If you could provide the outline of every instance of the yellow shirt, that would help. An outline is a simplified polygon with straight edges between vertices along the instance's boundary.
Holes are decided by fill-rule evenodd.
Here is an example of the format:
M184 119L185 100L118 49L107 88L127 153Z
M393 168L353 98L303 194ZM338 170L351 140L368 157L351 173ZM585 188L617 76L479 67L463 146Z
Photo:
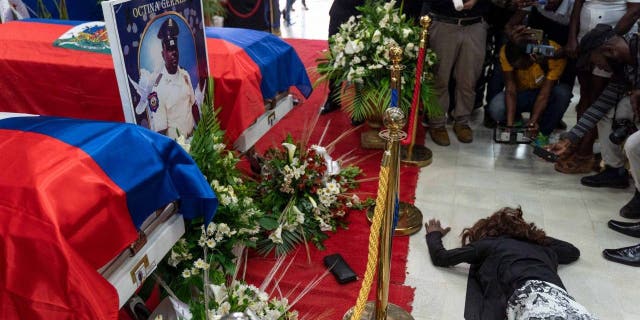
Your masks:
M515 72L515 76L517 88L518 91L537 89L541 87L545 79L556 81L560 79L566 65L566 59L562 58L550 59L547 60L548 70L546 74L538 62L533 64L528 68L515 70L506 58L505 49L506 46L502 46L499 56L503 72ZM561 47L556 42L549 40L549 44L557 50Z

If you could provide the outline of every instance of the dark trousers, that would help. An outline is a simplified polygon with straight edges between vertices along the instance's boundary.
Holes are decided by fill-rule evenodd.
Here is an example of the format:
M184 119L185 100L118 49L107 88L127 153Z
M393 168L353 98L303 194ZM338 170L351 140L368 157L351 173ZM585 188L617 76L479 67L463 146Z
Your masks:
M568 107L572 96L571 89L568 85L560 83L554 86L550 94L547 106L542 115L539 121L539 131L543 134L548 136L552 133L557 124L562 118ZM539 89L520 91L517 93L516 114L527 112L531 112L540 91ZM502 123L506 123L506 111L505 92L503 91L493 98L489 106L489 111L493 119Z

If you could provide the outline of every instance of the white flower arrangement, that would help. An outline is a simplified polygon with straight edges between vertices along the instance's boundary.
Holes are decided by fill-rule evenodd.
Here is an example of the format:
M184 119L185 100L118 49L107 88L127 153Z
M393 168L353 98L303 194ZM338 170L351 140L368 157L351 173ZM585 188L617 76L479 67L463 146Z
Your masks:
M394 0L388 2L369 0L358 9L361 14L351 18L340 26L339 32L329 39L330 48L320 60L316 70L321 76L319 82L330 80L336 83L346 82L354 86L356 92L338 92L334 98L340 97L346 107L345 111L354 119L361 120L371 118L380 118L390 101L389 74L387 67L391 64L389 50L391 46L400 46L403 50L403 55L400 63L406 67L403 73L400 106L406 108L411 104L419 47L421 29L401 13ZM435 54L428 48L425 55L424 68L428 79L432 79L432 71L436 62ZM422 84L421 100L429 111L435 111L428 102L433 102L430 86Z
M258 242L258 251L265 254L275 249L277 255L282 255L293 249L295 245L309 240L322 248L322 241L327 238L326 231L336 231L337 227L342 224L347 211L347 202L350 208L359 208L361 204L352 202L351 194L346 194L357 186L356 177L362 172L359 168L352 166L341 166L339 161L333 160L327 149L318 145L312 145L308 149L304 149L290 138L282 144L282 149L273 148L267 151L262 169L259 198L263 208L272 208L272 212L266 212L261 221L262 226L269 234L268 238Z

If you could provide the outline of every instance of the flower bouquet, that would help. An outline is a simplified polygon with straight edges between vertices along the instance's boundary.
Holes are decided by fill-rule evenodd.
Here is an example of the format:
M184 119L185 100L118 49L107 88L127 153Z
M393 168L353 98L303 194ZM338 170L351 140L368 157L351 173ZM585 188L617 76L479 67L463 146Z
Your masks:
M339 32L329 38L330 48L318 62L316 71L321 75L315 84L327 81L338 83L346 82L348 86L353 86L354 90L342 90L331 97L336 100L340 99L344 104L346 112L355 120L381 119L384 111L389 105L391 100L390 75L388 68L390 64L389 49L393 44L403 48L403 56L400 63L404 66L399 103L406 113L412 101L419 40L421 30L396 7L396 1L367 0L364 5L357 8L361 14L351 18L340 27ZM437 112L434 103L432 87L429 80L433 78L432 69L436 61L435 52L427 50L422 78L428 81L421 86L420 100L429 112Z
M264 215L260 220L261 227L267 231L269 236L258 241L258 251L263 254L267 254L273 250L279 256L291 251L298 244L312 241L320 250L324 248L322 243L329 236L324 232L335 231L339 226L346 227L346 214L351 209L362 209L365 204L352 191L359 185L356 179L362 172L357 166L345 166L331 158L328 151L332 149L331 145L326 148L316 145L306 148L288 136L281 148L272 148L265 152L258 192Z

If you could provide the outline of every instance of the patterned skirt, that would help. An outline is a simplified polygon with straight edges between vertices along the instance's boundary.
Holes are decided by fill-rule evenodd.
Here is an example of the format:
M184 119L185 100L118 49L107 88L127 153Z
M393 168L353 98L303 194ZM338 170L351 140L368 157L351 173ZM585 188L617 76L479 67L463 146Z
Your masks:
M586 308L577 302L563 289L551 283L538 280L528 280L523 286L515 291L510 298L507 305L507 320L597 320L597 318L587 311Z

